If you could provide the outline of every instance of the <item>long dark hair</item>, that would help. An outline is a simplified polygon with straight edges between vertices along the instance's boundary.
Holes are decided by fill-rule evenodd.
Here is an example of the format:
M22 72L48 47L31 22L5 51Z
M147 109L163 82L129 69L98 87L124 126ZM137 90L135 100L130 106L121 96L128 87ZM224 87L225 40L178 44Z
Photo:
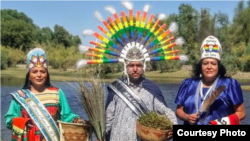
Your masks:
M199 79L201 79L200 74L202 74L202 60L198 61L200 62L194 64L193 69L194 67L193 71L192 78ZM225 78L230 76L226 76L226 69L223 64L220 64L222 63L218 60L217 59L218 67L218 72L217 76L221 77L219 78Z
M31 85L31 83L29 79L29 71L26 75L25 83L24 84L23 89L30 89ZM52 86L50 82L50 78L48 70L47 71L47 79L45 83L46 88L47 87L51 87Z

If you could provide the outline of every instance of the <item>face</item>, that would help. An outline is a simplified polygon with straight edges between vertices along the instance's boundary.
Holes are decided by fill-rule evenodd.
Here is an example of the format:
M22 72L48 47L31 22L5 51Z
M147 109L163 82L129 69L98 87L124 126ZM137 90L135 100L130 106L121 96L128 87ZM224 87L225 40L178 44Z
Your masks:
M141 62L137 61L132 61L134 62L130 62L127 66L127 71L130 81L135 81L142 77L143 71L144 73L143 68L143 66Z
M202 60L202 74L204 77L204 79L207 79L212 80L216 78L219 70L218 67L219 69L218 65L218 61L216 59L210 58L206 58Z
M47 78L48 74L46 68L42 67L35 67L31 68L31 69L29 73L29 80L30 80L32 85L35 86L45 86L45 85Z

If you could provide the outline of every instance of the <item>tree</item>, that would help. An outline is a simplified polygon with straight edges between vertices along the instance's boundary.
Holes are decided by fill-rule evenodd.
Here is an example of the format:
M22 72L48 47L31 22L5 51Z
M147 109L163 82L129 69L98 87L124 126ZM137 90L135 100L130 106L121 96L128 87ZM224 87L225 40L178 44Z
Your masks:
M9 46L18 49L24 50L29 50L29 49L32 45L35 38L35 31L34 27L30 24L28 24L21 20L7 20L9 21L5 21L1 22L1 28L2 26L1 35L1 44L5 46Z
M77 34L76 36L72 36L72 41L74 46L79 46L77 45L81 44L81 40L79 36Z
M40 44L44 43L47 44L53 41L53 36L54 34L52 30L48 27L44 27L44 28L39 29L41 28L36 29L38 30L38 33L37 40Z
M249 44L250 44L249 39L250 41L250 15L249 17L250 13L250 5L247 5L249 6L245 9L244 10L242 13L242 27L243 41L244 41L246 46Z
M235 19L237 21L239 16L240 16L242 12L244 9L244 1L241 0L238 4L236 8L235 9L234 19L233 19L235 23Z
M230 52L230 48L229 31L229 20L228 15L224 13L218 12L219 13L215 13L215 21L216 19L215 24L216 22L215 27L215 36L219 39L223 49L223 53L226 52Z
M19 13L15 10L5 9L0 11L2 15L1 18L1 44L5 46L8 46L19 49L24 50L24 51L29 49L32 45L34 40L35 40L35 25L34 25L32 20L23 13Z
M1 10L1 19L2 21L15 20L21 20L27 23L32 24L33 24L33 20L26 15L22 12L17 12L17 10L7 9L3 9L5 10Z
M71 46L72 45L71 36L68 31L65 30L64 27L57 25L55 25L54 28L54 39L53 39L55 43L64 45L66 48Z
M245 9L244 5L244 1L240 1L238 4L238 5L235 10L234 22L231 28L231 34L235 36L235 38L233 38L233 42L236 43L236 44L241 42L241 41L245 42L246 47L247 46L249 42L250 32L250 15L249 17L250 12L250 8L249 4Z
M197 28L198 20L198 13L191 5L187 4L181 4L179 7L179 16L178 20L179 30L179 36L181 36L185 39L185 43L183 46L183 52L181 53L188 55L189 59L189 61L192 65L198 59L198 55L200 53L196 51L200 49L199 48L195 43L197 42L198 33L197 35L198 30L197 32L198 26Z
M203 8L201 11L200 15L199 28L199 40L197 41L202 42L207 36L211 35L214 35L214 24L215 20L214 19L216 18L212 18L209 12L209 9Z

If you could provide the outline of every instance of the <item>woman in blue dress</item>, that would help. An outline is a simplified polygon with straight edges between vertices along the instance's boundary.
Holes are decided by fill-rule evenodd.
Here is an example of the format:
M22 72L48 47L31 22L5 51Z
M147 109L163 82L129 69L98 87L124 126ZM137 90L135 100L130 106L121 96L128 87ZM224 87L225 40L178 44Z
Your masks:
M185 79L179 89L175 102L177 105L176 111L177 117L184 121L184 125L209 125L235 125L240 124L240 120L245 119L245 109L244 107L242 90L239 83L236 80L226 76L226 70L224 66L220 63L222 50L219 40L213 36L208 36L203 42L201 48L201 59L195 67L194 66L193 77L191 78ZM208 107L206 111L200 112L204 102L211 94L217 88L224 85L225 88L218 96L210 106L206 106Z

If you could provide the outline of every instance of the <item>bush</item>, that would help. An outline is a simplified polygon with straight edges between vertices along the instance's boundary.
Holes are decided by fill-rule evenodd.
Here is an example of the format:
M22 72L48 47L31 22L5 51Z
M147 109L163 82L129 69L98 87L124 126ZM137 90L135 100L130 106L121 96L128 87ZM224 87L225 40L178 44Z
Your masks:
M60 45L52 46L54 45L48 46L46 46L45 51L46 52L50 67L51 66L55 69L62 69L66 71L69 68L75 68L75 65L77 61L81 58L83 58L83 56L79 53L78 48L74 46L66 48L62 45L58 44Z
M221 59L222 57L221 61L222 63L225 67L227 71L227 75L231 76L232 75L233 75L239 70L238 65L240 62L238 62L238 57L233 54L228 53L224 52L226 53L223 53Z
M6 69L7 69L8 65L8 59L9 61L8 55L6 51L2 52L1 53L1 70Z
M18 49L13 49L9 47L6 47L2 46L1 49L1 56L8 58L5 61L7 60L7 67L16 67L16 64L21 63L26 63L26 54L22 51ZM2 57L1 58L2 60Z
M55 60L51 60L50 62L49 60L49 65L53 67L51 68L58 69L61 67L59 61Z
M160 73L167 72L172 72L177 70L181 68L181 62L180 64L179 60L168 60L166 61L162 61L156 62L157 66L157 70L161 71L160 72Z

